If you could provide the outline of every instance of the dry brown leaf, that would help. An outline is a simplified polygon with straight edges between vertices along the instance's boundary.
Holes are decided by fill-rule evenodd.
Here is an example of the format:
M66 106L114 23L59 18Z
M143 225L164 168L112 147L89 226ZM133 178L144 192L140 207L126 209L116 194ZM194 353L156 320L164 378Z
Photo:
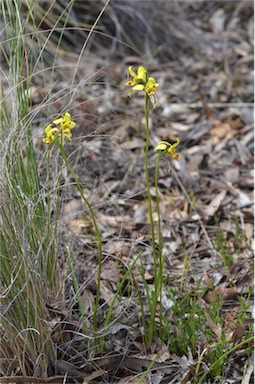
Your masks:
M110 306L113 300L114 300L115 294L109 289L105 283L101 281L100 286L100 294L104 301ZM116 305L118 301L116 299Z
M167 361L170 357L169 349L163 341L157 337L155 337L149 351L146 351L146 347L145 347L144 343L143 343L136 341L132 342L132 343L140 352L140 353L133 356L142 361L151 361L155 358L156 354L158 356L156 362L158 363L162 363Z
M147 203L141 202L143 203L136 204L134 205L133 210L134 212L133 219L136 224L144 224L148 222L148 210Z
M147 282L152 281L154 280L154 276L149 273L150 272L145 272L143 277Z
M244 127L243 123L242 123L238 120L234 120L230 119L225 121L227 122L225 123L229 124L229 126L233 129L238 130L243 128Z
M186 124L175 122L171 122L171 129L182 132L190 131L193 127L193 124Z
M130 344L133 345L141 352L141 353L143 357L146 352L146 347L144 343L138 341L134 341ZM140 355L139 356L140 358Z
M189 380L191 379L193 374L192 371L192 366L189 370L188 368L188 371L185 372L180 380L180 384L185 384L191 381Z
M151 347L151 351L152 353L156 353L158 355L157 362L161 363L167 361L170 357L169 349L163 341L157 337L153 339L155 340L154 341Z
M215 215L215 214L218 210L222 202L226 195L226 190L223 190L215 197L214 198L208 206L206 206L203 210L206 216L210 217Z
M239 294L238 292L230 288L224 288L218 287L220 288L215 288L213 291L207 292L204 296L205 301L209 303L210 302L216 299L226 301L232 300L236 301Z
M117 283L119 281L120 277L120 271L118 267L118 265L115 260L110 260L106 262L105 262L102 267L101 278L105 280Z
M235 167L236 168L230 168L225 170L224 173L225 178L227 181L232 183L237 182L240 174L240 170L239 169Z
M82 219L75 219L77 220L72 220L68 222L68 226L69 230L75 234L76 235L81 235L84 233L84 229L89 228L91 227L91 223Z
M222 334L222 330L221 326L217 325L214 323L206 309L204 309L204 312L207 320L212 330L220 341Z
M85 288L82 293L82 297L83 307L85 311L91 311L93 310L94 302L94 296L92 292L88 289Z
M220 120L214 119L216 120L212 120L212 125L215 127L210 130L210 134L212 137L212 145L215 146L222 142L223 139L227 138L231 138L236 135L236 131L234 130L229 122L230 121L221 122Z
M200 152L191 157L191 158L187 165L187 170L189 173L191 177L198 176L199 174L199 167L204 157L204 155Z
M237 324L235 324L235 328L233 330L229 331L226 332L226 335L227 339L234 341L236 341L242 339L245 333L245 329L241 326Z
M79 199L73 199L71 200L63 206L62 210L61 215L64 221L67 221L71 219L71 218L73 219L82 212L82 201Z
M129 216L127 215L123 216L119 215L120 216L114 216L106 215L101 212L100 211L97 215L98 222L99 221L101 221L104 225L108 225L112 227L118 227L125 226L125 228L131 229L133 228L132 221L131 221Z
M98 370L93 372L89 375L88 376L84 376L82 384L88 384L93 380L97 378L106 374L107 374L107 372L102 370Z
M221 122L221 121L217 119L213 119L211 122L214 128L213 127L210 131L210 135L219 139L223 139L229 132L231 128L229 124L225 122Z

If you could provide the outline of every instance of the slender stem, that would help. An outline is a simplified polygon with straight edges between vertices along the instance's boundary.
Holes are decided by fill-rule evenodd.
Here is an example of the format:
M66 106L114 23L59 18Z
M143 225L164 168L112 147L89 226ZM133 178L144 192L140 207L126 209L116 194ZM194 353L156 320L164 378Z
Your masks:
M153 252L153 257L155 257L156 253L155 238L154 223L153 218L152 203L150 186L149 173L149 150L150 140L149 123L149 119L150 99L149 97L146 93L145 106L146 130L146 140L145 159L145 163L146 181L148 200L149 214L151 229L152 240Z
M88 208L96 234L98 246L98 266L97 285L96 298L95 298L93 318L94 341L96 347L98 345L99 341L97 337L97 312L99 303L100 289L101 278L102 262L102 241L101 236L94 213L93 209L87 198L85 196L80 182L78 178L70 164L67 158L62 145L56 140L55 142L58 147L63 158L65 164L67 168L70 172L74 179L81 196Z
M156 201L158 220L158 231L157 229L158 237L158 243L159 265L157 278L158 282L158 286L157 299L159 296L159 305L160 331L160 335L162 332L163 314L162 301L162 285L164 261L163 252L163 245L161 227L161 218L159 200L158 179L160 161L163 155L160 151L158 157L156 164L155 171L155 183Z
M145 117L146 125L145 123L146 133L146 138L145 161L145 170L147 191L148 201L148 206L150 225L151 229L152 243L153 256L154 268L154 291L152 299L152 305L150 305L151 310L150 313L149 327L147 341L147 348L152 344L153 336L155 332L155 316L157 304L158 283L157 274L157 253L155 239L155 231L153 217L152 200L151 195L149 175L149 147L150 143L149 120L150 98L146 93L145 104Z
M158 355L156 354L146 370L140 378L137 383L138 384L143 383L144 381L144 380L151 370L154 364L158 358Z

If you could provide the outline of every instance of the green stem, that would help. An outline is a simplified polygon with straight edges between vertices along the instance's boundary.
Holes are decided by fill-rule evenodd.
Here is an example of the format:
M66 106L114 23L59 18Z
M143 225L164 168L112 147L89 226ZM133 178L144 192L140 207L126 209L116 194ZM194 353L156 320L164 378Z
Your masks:
M145 171L147 191L148 201L148 206L150 225L151 229L152 243L153 256L154 268L154 292L152 298L152 305L150 305L151 310L150 313L149 327L148 334L146 338L147 342L147 347L150 347L152 343L153 337L155 333L155 316L157 304L157 294L158 290L157 281L157 253L155 239L155 231L153 217L152 200L151 195L149 175L149 149L150 141L149 122L150 98L146 92L145 105L145 117L146 125L145 123L146 133L146 138L145 161ZM150 300L149 296L147 300Z
M159 330L160 328L160 335L162 332L163 315L162 300L162 285L164 261L163 254L163 245L161 227L161 218L159 200L158 180L159 172L159 167L161 159L163 155L161 152L159 152L157 161L155 169L155 186L156 198L156 202L158 221L158 241L159 267L157 272L158 272L157 276L154 277L157 278L158 291L156 296L159 297L159 311L160 325Z
M95 298L93 318L94 342L96 349L99 343L97 336L97 313L99 304L100 288L101 279L102 263L102 241L101 236L94 213L93 209L87 198L85 196L80 182L78 178L70 164L67 158L62 145L56 140L55 142L60 151L67 169L69 170L74 179L81 196L88 208L92 221L95 230L98 246L98 266L97 285L96 298Z
M140 384L144 382L144 380L151 370L156 361L158 357L158 355L156 354L146 370L138 381L137 384Z

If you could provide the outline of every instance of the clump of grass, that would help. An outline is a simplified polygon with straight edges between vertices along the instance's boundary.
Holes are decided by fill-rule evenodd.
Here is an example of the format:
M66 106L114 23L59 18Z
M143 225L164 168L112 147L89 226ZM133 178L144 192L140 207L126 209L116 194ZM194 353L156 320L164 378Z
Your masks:
M17 1L11 2L3 0L1 12L5 25L5 42L2 46L8 68L5 74L4 86L2 90L1 113L2 117L1 132L1 168L0 173L1 197L1 223L0 246L2 292L1 331L2 335L1 355L9 365L15 360L21 374L43 377L47 377L53 367L56 356L56 351L51 336L52 330L49 324L49 316L47 306L54 300L63 300L63 285L60 278L57 260L58 250L57 222L51 220L51 206L50 195L45 205L46 193L40 181L36 155L33 144L32 117L28 95L32 82L32 64L29 59L26 37L28 24L19 18L23 1Z

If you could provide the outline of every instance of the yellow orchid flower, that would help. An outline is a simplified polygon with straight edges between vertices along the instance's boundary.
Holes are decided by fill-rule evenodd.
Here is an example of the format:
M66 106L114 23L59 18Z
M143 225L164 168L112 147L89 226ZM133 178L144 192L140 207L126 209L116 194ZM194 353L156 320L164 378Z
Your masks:
M132 66L129 67L129 72L130 74L133 78L133 80L127 82L126 85L127 86L129 86L134 87L135 85L141 83L139 82L146 83L147 71L143 66L140 66L137 71L137 75L132 69Z
M71 117L70 113L65 113L64 117L59 118L53 121L53 124L58 125L60 125L63 130L68 129L73 129L76 125L76 123L71 121Z
M154 95L156 92L156 90L159 85L153 77L149 77L149 78L146 84L145 88L145 92L150 96Z
M137 75L137 79L143 82L146 82L147 74L147 69L145 67L141 66L138 67Z
M70 130L71 129L66 129L64 130L63 131L64 137L67 137L71 142L72 138L72 134Z
M176 159L180 159L182 156L178 153L176 153L176 149L180 142L180 139L178 138L176 138L176 143L172 144L166 141L160 141L156 147L154 148L154 152L155 151L159 150L164 152L170 154L172 158Z
M62 142L64 142L61 144L65 144L65 138L68 138L71 142L72 136L71 129L73 129L76 125L76 123L71 120L71 116L70 113L65 113L64 117L59 118L55 120L53 120L53 123L48 125L45 129L46 138L43 138L42 141L47 144L50 144L54 142L57 138L61 137L63 138Z
M54 129L50 123L45 129L46 138L44 138L42 139L44 143L49 144L53 143L56 139L59 134L59 129L54 127Z
M153 77L151 77L147 78L147 70L142 66L139 67L136 74L132 69L132 66L129 67L129 72L133 79L127 82L126 81L126 86L131 87L132 87L132 89L128 94L128 96L131 96L132 92L135 91L145 91L148 95L149 96L154 96L154 107L156 106L155 97L156 90L159 85Z

